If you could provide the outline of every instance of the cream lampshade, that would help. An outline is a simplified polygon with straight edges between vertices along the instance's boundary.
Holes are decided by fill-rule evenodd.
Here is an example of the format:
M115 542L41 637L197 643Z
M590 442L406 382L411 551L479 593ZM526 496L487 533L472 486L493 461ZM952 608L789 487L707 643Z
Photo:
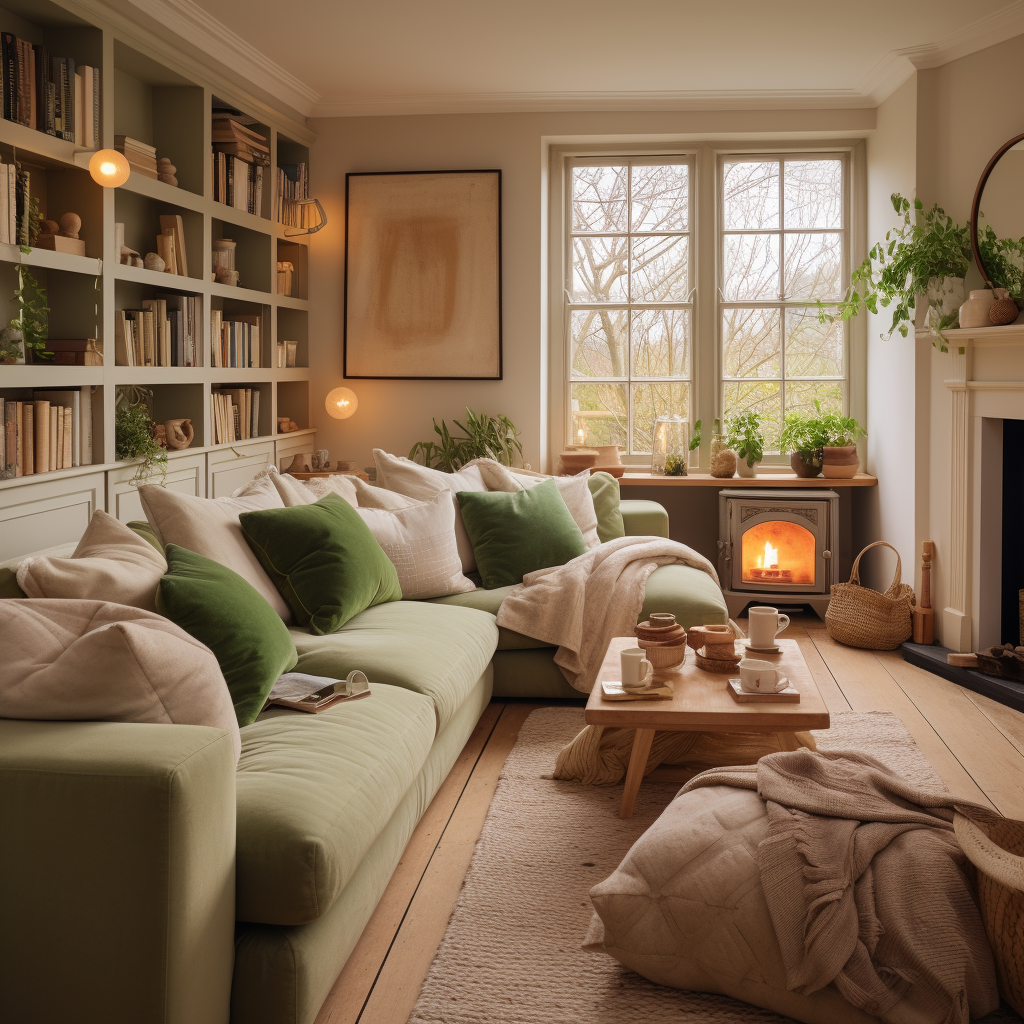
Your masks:
M327 411L332 417L339 419L346 419L350 417L356 412L358 405L358 398L350 389L343 387L333 389L327 396L324 404Z
M131 169L128 161L122 153L112 149L97 150L91 157L88 166L89 172L94 181L105 187L118 187L126 182L130 174Z

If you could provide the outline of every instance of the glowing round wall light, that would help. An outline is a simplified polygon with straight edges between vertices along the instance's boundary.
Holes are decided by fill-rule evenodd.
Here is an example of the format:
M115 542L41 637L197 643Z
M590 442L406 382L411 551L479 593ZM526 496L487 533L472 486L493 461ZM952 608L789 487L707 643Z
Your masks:
M96 151L89 160L88 169L93 180L102 186L111 188L120 186L128 179L131 169L129 163L123 154L113 149L105 149Z
M339 419L346 419L350 417L356 412L358 405L357 396L349 389L342 386L331 391L326 397L325 406L328 413L333 417Z

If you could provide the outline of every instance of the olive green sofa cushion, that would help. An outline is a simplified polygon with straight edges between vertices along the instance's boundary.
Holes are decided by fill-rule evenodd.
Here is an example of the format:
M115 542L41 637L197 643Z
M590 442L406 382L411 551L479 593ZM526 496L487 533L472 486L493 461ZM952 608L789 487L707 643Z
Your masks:
M318 637L294 627L291 632L298 652L297 671L341 679L353 669L363 670L371 681L402 687L428 697L433 702L438 731L446 725L489 664L499 638L494 616L471 608L448 608L422 601L402 601L375 606L357 615L338 632Z
M643 499L623 499L619 506L624 526L624 536L646 536L669 537L669 517L665 508L659 502Z
M496 615L504 599L514 586L507 586L490 590L480 588L468 592L429 599L430 603L473 608ZM497 651L507 650L545 648L550 646L545 642L499 626Z
M610 474L605 472L591 473L588 484L594 503L597 520L597 533L601 543L624 536L625 532L624 522L620 506L620 490L618 480Z

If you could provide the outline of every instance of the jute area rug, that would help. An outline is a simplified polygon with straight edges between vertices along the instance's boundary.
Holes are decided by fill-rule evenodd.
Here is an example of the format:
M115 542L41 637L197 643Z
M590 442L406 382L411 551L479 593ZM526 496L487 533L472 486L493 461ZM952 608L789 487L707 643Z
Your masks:
M548 779L559 751L584 725L582 708L543 708L530 714L506 763L459 900L410 1019L410 1024L551 1024L586 1022L598 1024L729 1024L789 1021L769 1012L725 997L681 991L656 985L624 968L607 955L582 952L580 947L591 919L590 887L607 877L680 788L677 784L644 781L631 819L624 821L617 816L623 786L595 787ZM913 782L935 784L938 777L896 715L879 712L833 714L831 730L815 733L820 750L854 748L871 754ZM1012 1015L992 1014L986 1021L1020 1020Z

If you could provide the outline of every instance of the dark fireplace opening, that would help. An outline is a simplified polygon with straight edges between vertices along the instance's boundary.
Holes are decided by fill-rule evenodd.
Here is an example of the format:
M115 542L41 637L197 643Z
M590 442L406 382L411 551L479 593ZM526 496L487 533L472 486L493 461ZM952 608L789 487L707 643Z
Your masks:
M1021 633L1020 592L1024 587L1024 542L1021 535L1021 519L1024 512L1024 472L1021 465L1021 453L1024 449L1024 420L1003 419L1002 465L1002 527L1001 550L1001 643L1011 642L1016 645L1024 643Z

